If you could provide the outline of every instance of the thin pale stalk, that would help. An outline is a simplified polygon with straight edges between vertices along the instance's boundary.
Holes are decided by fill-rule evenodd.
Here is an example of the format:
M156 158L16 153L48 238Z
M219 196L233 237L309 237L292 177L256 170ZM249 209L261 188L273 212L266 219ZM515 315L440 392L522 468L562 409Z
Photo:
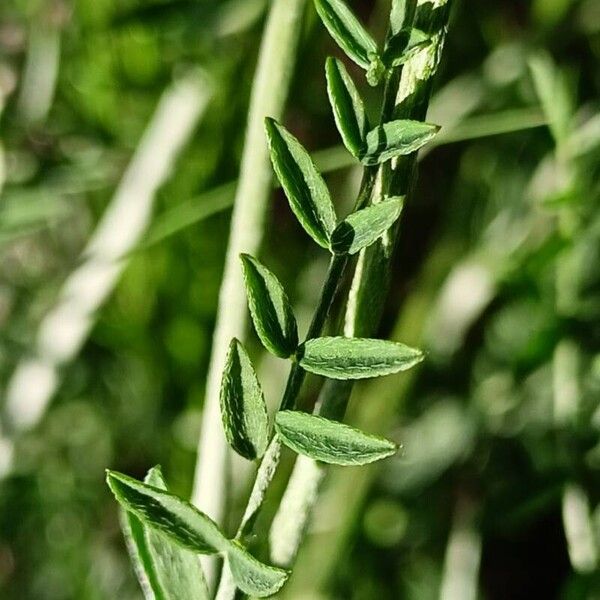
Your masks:
M382 116L391 113L396 118L424 119L431 93L432 80L438 68L445 39L449 8L449 0L419 0L416 16L416 25L431 34L433 43L407 62L402 71L392 75L387 83ZM387 290L394 247L398 239L398 221L382 239L360 253L348 300L343 331L347 337L372 335L379 323ZM272 560L278 564L288 566L293 562L312 508L317 496L315 491L323 477L322 468L307 469L301 461L297 469L302 469L302 475L292 474L290 486L284 494L270 534L272 549ZM417 152L379 168L373 190L373 201L384 195L410 195L416 172ZM325 385L315 411L342 420L353 387L351 383L332 381ZM290 507L303 507L299 514L293 515ZM392 92L395 96L393 103L390 99Z
M112 199L83 252L77 267L64 282L56 303L41 322L37 335L33 354L19 363L7 384L2 426L4 437L0 440L1 454L0 474L4 475L11 468L13 440L24 432L36 426L44 415L60 382L60 368L74 359L85 341L94 323L97 312L113 291L126 265L132 249L137 246L150 220L156 192L169 176L175 161L193 131L211 96L210 86L205 76L194 71L176 82L165 91L152 118Z
M252 90L245 142L231 224L230 235L218 305L217 318L208 373L204 409L198 448L198 458L195 473L192 501L219 524L223 523L227 498L228 449L221 424L219 401L220 382L228 344L233 337L245 338L248 318L244 284L239 261L239 253L257 254L263 238L265 220L272 179L272 174L263 125L265 116L280 118L287 98L294 65L305 0L274 0L270 10L259 54L258 63ZM206 570L209 583L215 579L215 561L210 559L210 565Z

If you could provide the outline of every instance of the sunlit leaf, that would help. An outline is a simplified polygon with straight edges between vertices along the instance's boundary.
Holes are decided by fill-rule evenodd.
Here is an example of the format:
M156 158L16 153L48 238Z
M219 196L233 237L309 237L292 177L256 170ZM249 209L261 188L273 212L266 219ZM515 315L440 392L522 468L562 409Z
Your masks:
M285 444L298 453L323 462L340 465L361 465L373 462L390 456L398 450L396 444L382 437L371 435L344 424L318 416L296 411L279 411L276 416L276 430Z
M257 260L246 254L242 254L241 257L248 299L250 310L255 328L264 346L275 355L281 357L288 357L295 352L298 342L297 326L290 303L283 287L274 274Z
M290 203L291 208L304 228L318 244L325 248L329 248L329 239L336 225L336 216L327 187L309 155L295 137L273 119L267 118L265 123L273 167Z
M208 600L210 596L200 563L195 553L173 542L165 535L145 526L135 515L128 511L124 511L124 530L128 544L145 597L149 600ZM156 466L149 471L144 481L147 484L163 490L168 490L160 468Z
M340 0L315 0L315 7L323 23L333 38L349 57L361 67L368 69L373 61L377 56L377 44L345 3Z
M188 502L168 492L146 484L120 473L112 471L107 471L107 483L117 499L125 509L134 513L146 526L151 527L171 538L175 542L200 554L212 554L225 550L228 545L228 541L221 532L218 527L208 516L201 512Z
M339 60L329 57L326 63L326 71L328 95L337 127L347 148L354 156L358 157L364 142L368 128L368 124L362 100L344 65Z
M268 420L265 402L261 387L249 357L241 343L235 337L230 344L223 374L220 395L221 412L226 438L235 451L249 460L259 458L264 454L268 441Z
M385 233L398 218L402 209L404 197L394 197L350 214L345 220L340 223L332 235L332 248L333 252L353 254L370 245Z
M236 585L246 594L257 597L266 597L274 594L281 589L290 574L286 570L263 564L252 556L241 546L236 541L232 541L227 553L227 561Z
M385 375L409 369L423 359L423 352L400 343L376 339L332 337L310 339L299 348L299 355L300 365L306 370L313 373L335 379L360 379Z
M365 165L373 165L387 161L397 156L409 154L416 151L432 139L440 129L437 125L411 120L394 120L372 129L366 136L366 143L362 151L360 158Z

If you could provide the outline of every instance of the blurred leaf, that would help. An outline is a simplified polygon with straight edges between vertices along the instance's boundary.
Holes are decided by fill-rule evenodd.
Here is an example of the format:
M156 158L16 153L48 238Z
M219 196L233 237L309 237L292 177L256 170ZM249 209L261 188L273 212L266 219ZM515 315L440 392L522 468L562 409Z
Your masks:
M369 69L378 52L376 43L345 3L340 0L315 0L315 7L323 23L335 41L354 62L365 69Z
M403 207L404 197L393 197L353 213L340 223L332 235L332 251L339 253L354 254L373 243L387 231L398 218Z
M563 143L569 135L574 111L571 85L564 74L553 62L549 54L540 52L530 58L529 63L536 92L547 117L551 131L557 144Z
M336 124L346 147L355 157L359 156L368 128L368 124L362 100L344 65L339 60L329 57L326 63L327 89Z
M376 339L335 337L324 337L309 340L302 345L299 350L300 364L304 369L312 373L335 379L360 379L385 375L409 369L423 359L423 352L400 343Z
M396 452L398 448L394 443L384 438L367 434L350 426L318 416L296 411L279 411L276 416L275 427L285 444L298 453L323 462L340 465L361 465L370 463L390 456Z
M336 225L336 216L327 187L309 155L295 137L273 119L266 118L266 130L274 169L290 203L291 208L304 228L318 244L325 248L329 248L329 239Z
M249 255L243 253L241 257L246 288L250 310L255 328L264 346L275 355L284 358L291 356L295 351L298 343L297 324L290 303L283 287L275 275L257 260Z
M136 570L146 598L158 600L206 600L210 598L203 573L197 557L194 553L174 543L164 535L144 526L136 516L129 512L124 513L129 527L128 546L135 562L138 566ZM147 484L163 490L168 490L160 468L156 466L149 471L144 481Z
M238 454L250 460L258 459L264 454L268 441L268 420L266 407L261 387L251 362L243 346L237 339L233 339L230 344L223 374L220 395L220 401L222 417L225 432L228 442Z
M416 151L432 139L440 129L438 125L409 120L395 120L373 129L366 135L366 144L361 153L361 162L366 165L375 165L386 161L397 156L409 154Z
M107 471L107 482L112 492L125 509L132 512L136 516L146 525L163 533L181 545L201 554L213 554L227 549L228 542L217 526L212 520L189 503L170 493L140 482L123 474L112 471Z

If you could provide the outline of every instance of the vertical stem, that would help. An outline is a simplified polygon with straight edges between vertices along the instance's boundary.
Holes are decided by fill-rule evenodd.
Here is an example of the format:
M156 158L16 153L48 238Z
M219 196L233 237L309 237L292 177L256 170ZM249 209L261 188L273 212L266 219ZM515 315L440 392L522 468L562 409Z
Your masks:
M305 0L274 0L270 10L259 54L257 69L253 85L239 182L236 195L224 272L219 298L217 317L209 368L192 498L193 503L221 525L223 521L226 499L228 451L220 420L219 397L220 381L228 345L232 337L245 338L247 322L247 309L244 285L238 257L241 252L256 254L263 238L264 224L272 177L268 151L263 128L265 116L280 118L287 97L292 74ZM215 579L215 562L206 570L209 583Z
M336 255L332 256L326 278L317 307L314 314L306 336L305 341L316 337L321 333L344 271L348 261L348 255ZM305 371L300 366L298 362L294 361L292 365L280 407L280 410L288 410L293 408L300 390L305 378Z

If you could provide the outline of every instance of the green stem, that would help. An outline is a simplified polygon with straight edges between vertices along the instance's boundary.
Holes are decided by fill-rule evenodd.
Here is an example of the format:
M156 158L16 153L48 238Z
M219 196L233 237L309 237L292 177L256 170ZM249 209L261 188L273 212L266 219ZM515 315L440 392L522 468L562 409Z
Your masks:
M254 523L262 507L267 490L276 472L280 459L281 444L276 434L272 439L260 463L250 496L243 516L236 535L236 539L244 538L250 534ZM321 295L306 336L305 341L319 336L324 326L348 261L348 255L334 254L331 259L327 275L321 291ZM279 410L294 409L306 373L295 359L288 377ZM225 564L216 596L217 600L230 600L234 598L236 589L229 569Z
M341 280L348 261L348 255L335 255L332 256L325 282L322 289L321 295L306 336L305 341L319 336L324 326L332 303ZM306 372L300 367L299 362L295 360L292 365L279 410L289 410L294 408L299 392L304 381Z

